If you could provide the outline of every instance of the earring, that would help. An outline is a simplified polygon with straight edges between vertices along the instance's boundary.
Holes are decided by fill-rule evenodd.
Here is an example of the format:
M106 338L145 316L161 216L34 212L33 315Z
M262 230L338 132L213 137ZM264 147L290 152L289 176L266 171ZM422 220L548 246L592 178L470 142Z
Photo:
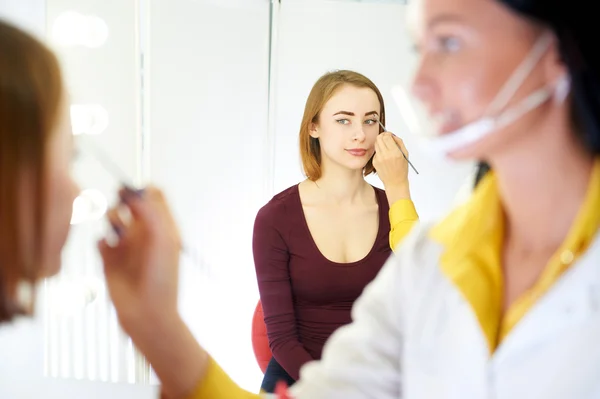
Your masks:
M561 104L564 102L570 91L571 85L570 78L566 75L561 77L557 83L555 88L554 99L557 104Z

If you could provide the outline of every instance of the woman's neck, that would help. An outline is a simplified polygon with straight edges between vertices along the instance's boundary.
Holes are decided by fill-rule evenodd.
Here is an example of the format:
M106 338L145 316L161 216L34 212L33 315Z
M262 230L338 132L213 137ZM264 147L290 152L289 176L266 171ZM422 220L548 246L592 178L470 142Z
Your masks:
M586 195L594 160L577 141L571 133L552 131L548 128L545 132L528 135L522 139L517 148L508 149L491 162L497 176L501 198L506 216L506 237L515 247L527 252L547 251L559 246L567 235Z
M351 170L340 167L323 167L321 177L317 180L313 182L323 194L326 194L327 198L338 204L349 204L360 203L371 200L372 194L369 185L365 180L361 170Z

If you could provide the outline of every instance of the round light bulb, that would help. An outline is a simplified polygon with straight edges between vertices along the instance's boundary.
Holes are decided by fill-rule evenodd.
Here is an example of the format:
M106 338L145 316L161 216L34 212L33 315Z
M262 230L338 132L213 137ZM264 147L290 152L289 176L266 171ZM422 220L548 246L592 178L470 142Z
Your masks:
M102 46L107 40L109 31L106 22L102 19L98 17L94 16L90 16L86 18L87 23L86 24L87 28L83 37L82 38L82 44L90 48L96 48Z
M62 46L74 46L79 44L81 32L85 29L83 25L84 21L84 17L79 13L72 11L67 11L58 16L54 22L52 29L52 37L53 41Z
M73 209L71 221L72 225L80 224L86 222L98 220L104 216L108 209L108 202L105 196L100 191L93 189L82 190L79 196L75 198L73 205Z

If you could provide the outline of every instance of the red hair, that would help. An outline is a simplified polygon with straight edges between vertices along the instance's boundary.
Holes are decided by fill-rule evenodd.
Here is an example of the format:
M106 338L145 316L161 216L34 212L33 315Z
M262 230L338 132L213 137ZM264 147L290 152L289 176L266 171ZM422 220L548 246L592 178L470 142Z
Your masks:
M307 100L301 124L299 136L300 152L304 172L308 179L314 181L320 178L322 173L321 166L321 153L318 139L311 137L310 132L311 124L318 122L320 113L325 105L338 89L344 85L350 85L359 88L369 88L374 91L378 98L381 109L379 120L385 125L385 112L384 101L381 93L377 87L370 79L359 73L347 70L340 70L327 73L317 80L312 89ZM373 167L372 160L369 160L364 169L365 176L375 172L375 168Z
M47 148L50 135L56 125L63 93L62 79L58 62L54 54L34 37L7 23L0 20L0 108L0 322L10 321L15 315L25 313L17 298L19 283L24 281L34 283L38 276L39 259L42 245L45 215L45 172ZM24 198L24 189L27 190L28 197Z

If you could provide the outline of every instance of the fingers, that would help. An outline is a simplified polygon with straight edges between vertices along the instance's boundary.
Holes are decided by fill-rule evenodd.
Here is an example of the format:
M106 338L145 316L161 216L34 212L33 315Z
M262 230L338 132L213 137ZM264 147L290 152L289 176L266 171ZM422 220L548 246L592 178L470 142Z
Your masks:
M120 212L118 207L110 209L107 213L107 218L113 230L118 237L122 238L125 232L127 226Z
M153 186L148 186L143 191L141 195L126 188L120 191L120 196L124 204L130 209L133 221L138 227L151 237L166 236L173 240L180 242L180 237L177 225L171 211L165 196L162 191Z
M394 136L393 139L400 148L406 157L409 158L409 153L402 139L396 136Z
M101 255L104 260L109 256L111 248L106 239L102 239L98 241L97 246L99 251Z
M148 200L151 200L154 195L155 197L154 189L150 188L142 190L136 190L126 187L119 190L119 197L122 203L126 205L130 210L134 219L143 219L149 217L151 214Z
M392 133L388 132L384 132L378 136L375 145L376 155L377 153L381 156L379 157L388 159L393 158L402 157L406 156L408 159L408 152L404 144L403 140L396 136Z
M152 240L158 237L169 236L176 240L179 240L179 232L174 218L171 212L166 199L162 191L153 186L149 186L141 190L133 190L129 188L124 188L119 191L119 196L121 200L121 204L127 207L129 214L124 222L118 211L111 211L108 216L117 233L121 233L121 238L128 239L130 230L136 230L136 235L143 234L147 238Z
M390 143L389 138L391 137L391 133L387 132L383 132L377 136L376 145L379 144L381 151L388 150L392 147L388 147Z
M378 138L375 142L375 156L382 153L384 150L383 144L379 138L378 136Z
M105 266L114 264L117 259L127 250L128 244L131 234L131 212L122 204L121 204L107 211L106 217L115 235L108 233L106 237L98 242L98 248Z
M113 264L121 264L131 250L138 251L144 247L151 246L156 246L158 242L164 242L166 237L174 236L178 240L178 235L174 221L169 211L166 201L162 192L154 187L149 187L142 190L133 190L129 188L124 188L119 191L119 197L121 201L118 205L107 212L107 219L117 237L109 235L98 243L98 248L104 261L105 266Z
M386 135L381 138L381 140L386 149L391 152L394 153L397 151L397 147L394 141L394 138L391 133L385 134Z
M134 221L142 222L147 225L154 225L168 222L172 217L164 195L162 191L153 186L149 186L142 190L133 190L128 188L124 188L119 191L119 196L123 204L129 208L132 217Z
M379 153L377 149L378 148L376 148L375 152L372 158L372 164L376 171L377 169L378 171L380 164L380 159L378 155ZM375 146L377 147L377 145Z
M99 241L98 240L97 247L103 261L103 266L105 274L110 273L112 267L116 267L120 264L119 259L122 258L123 250L121 246L122 244L116 247L109 243L109 242L106 238Z

